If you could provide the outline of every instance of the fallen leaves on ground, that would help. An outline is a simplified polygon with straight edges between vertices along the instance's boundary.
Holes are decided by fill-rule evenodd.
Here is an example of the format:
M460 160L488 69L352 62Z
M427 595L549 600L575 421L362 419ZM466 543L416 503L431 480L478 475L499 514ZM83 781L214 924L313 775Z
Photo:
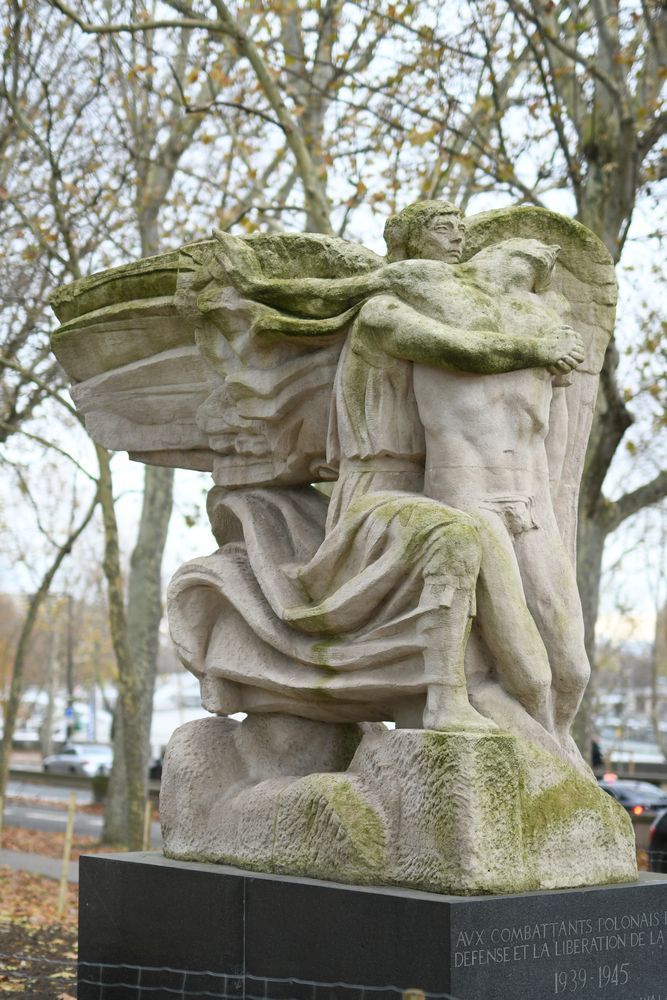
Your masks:
M64 850L64 832L56 831L40 831L16 827L5 826L0 836L0 848L9 850L40 854L47 857L62 859ZM123 847L102 843L94 836L75 836L72 843L71 861L75 861L83 854L109 853L123 851Z
M64 915L59 919L57 911L58 884L55 880L0 866L0 993L22 993L39 1000L63 1000L76 994L76 934L78 911L77 885L69 885Z
M64 924L34 922L27 918L8 919L0 913L0 994L22 993L36 1000L74 1000L76 993L76 916L72 922L70 906L70 916ZM29 895L35 893L36 887L32 884L27 887L22 879L15 887L30 890ZM47 879L38 879L49 884L54 893L57 888L56 883ZM0 881L4 884L6 869L0 869ZM35 875L26 877L35 881ZM25 873L10 873L14 875L25 875Z
M3 849L33 853L53 858L62 859L64 848L64 832L31 830L15 827L3 827L0 845ZM98 839L92 836L78 836L73 839L72 847L71 860L77 860L82 853L94 853L111 851L115 848L100 844Z
M48 799L35 796L11 795L6 798L7 804L26 806L33 806L58 811L66 811L69 804L68 800L64 799ZM76 812L97 815L103 815L106 807L100 803L93 803L83 804L77 803Z
M78 886L73 883L69 885L64 916L61 921L57 913L57 904L59 884L57 880L27 872L19 871L3 866L0 870L0 921L17 921L29 926L47 926L56 924L76 930L78 911Z

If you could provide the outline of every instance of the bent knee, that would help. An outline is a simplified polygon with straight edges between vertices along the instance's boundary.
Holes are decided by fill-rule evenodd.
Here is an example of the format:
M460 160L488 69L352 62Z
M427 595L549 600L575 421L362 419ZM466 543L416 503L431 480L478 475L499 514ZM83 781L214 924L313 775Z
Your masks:
M481 538L477 528L471 518L450 523L441 529L443 542L455 552L481 554Z
M590 680L591 672L590 665L587 658L580 658L576 660L570 661L566 665L562 665L556 673L554 680L555 686L562 691L578 694L582 694L585 690Z
M479 572L481 561L481 542L475 525L471 522L452 522L438 528L429 539L427 566L427 573L432 574L438 572L464 580L475 580Z
M536 707L545 705L547 703L551 693L552 681L551 672L547 669L543 669L534 674L529 675L525 680L522 693L524 701L528 704Z

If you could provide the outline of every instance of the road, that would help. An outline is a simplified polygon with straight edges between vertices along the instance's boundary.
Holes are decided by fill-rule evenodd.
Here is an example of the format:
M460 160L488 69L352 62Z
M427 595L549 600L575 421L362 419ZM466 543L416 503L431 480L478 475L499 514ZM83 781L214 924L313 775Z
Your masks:
M18 781L11 779L7 785L7 796L18 796L34 798L38 798L42 800L61 801L66 807L69 802L71 793L74 789L56 783L52 780L49 784L38 783L27 780ZM91 788L80 788L75 790L77 798L77 805L87 805L93 803L93 796Z
M66 824L66 810L71 792L69 788L51 785L47 786L25 782L9 781L7 793L8 797L19 796L46 801L62 803L63 809L15 803L10 801L5 804L4 821L6 825L41 831L55 831L64 832ZM75 836L87 836L100 837L104 818L98 815L78 812L75 815L74 830ZM158 848L162 847L162 841L159 823L153 822L151 828L151 847ZM84 805L92 802L92 792L87 789L76 789L77 805Z

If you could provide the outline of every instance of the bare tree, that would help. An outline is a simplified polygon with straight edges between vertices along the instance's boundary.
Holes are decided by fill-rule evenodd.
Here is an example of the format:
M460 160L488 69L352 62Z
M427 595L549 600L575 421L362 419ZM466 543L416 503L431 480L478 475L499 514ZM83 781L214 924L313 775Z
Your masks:
M666 5L610 0L469 0L464 6L425 0L382 5L371 0L324 1L314 6L292 0L265 5L244 19L244 6L213 0L204 14L187 0L166 0L174 16L162 17L143 9L141 18L125 15L88 21L81 8L50 0L86 33L132 37L149 32L201 32L238 59L206 106L211 110L234 110L283 145L286 160L275 169L283 184L279 218L290 219L284 193L291 191L307 228L322 232L355 230L354 209L363 206L391 209L415 196L453 198L472 209L486 196L566 208L603 240L616 262L621 260L638 202L648 205L667 175L663 99L667 42ZM582 488L579 518L579 583L592 662L600 586L600 571L606 538L635 513L667 495L667 473L661 467L613 500L604 489L613 460L622 452L633 417L619 379L619 349L614 340L607 352ZM254 172L263 156L249 145L244 154ZM199 107L185 86L183 98L190 111ZM254 198L254 225L263 215Z
M192 73L192 38L179 34L165 56L155 59L149 32L122 47L111 37L107 46L91 45L73 25L40 1L11 4L3 80L6 116L1 135L15 166L5 177L3 222L10 267L2 318L1 392L4 406L0 426L4 440L15 433L37 437L28 422L47 407L63 377L48 350L48 294L64 281L131 255L149 254L159 249L159 215L165 211L172 241L179 245L187 236L173 231L187 219L188 199L176 182L186 186L195 205L201 189L213 184L202 167L204 182L187 169L178 175L180 159L192 149L206 112L190 113L181 100L186 78ZM130 564L129 594L126 607L108 455L98 448L110 617L119 674L121 716L116 807L110 810L109 836L134 846L141 845L154 675L161 615L161 565L172 500L173 470L147 468L139 536ZM199 103L215 98L215 81L206 79ZM205 61L206 46L198 45L196 56ZM228 158L220 157L219 170L228 167ZM115 117L117 129L108 129Z

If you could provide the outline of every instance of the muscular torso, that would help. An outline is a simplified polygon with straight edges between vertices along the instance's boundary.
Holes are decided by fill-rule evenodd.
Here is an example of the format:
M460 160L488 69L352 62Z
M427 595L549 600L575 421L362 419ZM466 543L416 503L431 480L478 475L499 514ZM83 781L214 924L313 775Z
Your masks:
M414 364L414 389L420 418L425 430L426 450L425 493L458 506L462 497L496 496L508 493L535 494L537 482L546 482L548 478L545 444L551 398L551 378L544 369L530 369L495 375L472 375L448 372L429 366Z
M458 506L463 495L469 498L514 493L533 494L549 480L544 442L548 431L553 377L543 368L528 368L495 375L450 371L433 365L413 363L413 383L418 417L425 434L426 462L425 493ZM391 291L411 308L460 330L488 330L535 338L563 320L541 297L523 290L494 295L467 270L462 282L451 265L435 261L414 261L387 266L386 271ZM358 384L363 383L365 369L383 364L388 368L406 363L383 355L381 345L367 342L362 329L354 334L347 375ZM358 393L359 405L363 405L364 393Z

